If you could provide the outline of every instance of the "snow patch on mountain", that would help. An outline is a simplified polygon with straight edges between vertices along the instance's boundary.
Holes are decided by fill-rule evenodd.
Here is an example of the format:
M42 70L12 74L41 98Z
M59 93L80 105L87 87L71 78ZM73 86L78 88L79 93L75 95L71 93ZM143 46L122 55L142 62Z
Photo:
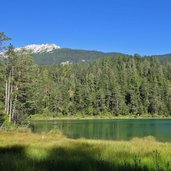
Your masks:
M14 50L15 52L19 52L23 50L27 52L26 53L36 54L47 53L53 53L53 50L58 49L62 48L61 47L55 44L40 44L42 45L34 44L30 44L32 45L28 45L23 47L15 48ZM1 60L7 57L5 53L7 51L2 51L4 52L0 52L0 60Z
M31 44L33 45L28 45L23 47L15 48L15 51L18 51L25 50L31 53L40 53L51 52L56 49L58 49L61 47L56 45L57 44L42 44L40 45L36 44Z

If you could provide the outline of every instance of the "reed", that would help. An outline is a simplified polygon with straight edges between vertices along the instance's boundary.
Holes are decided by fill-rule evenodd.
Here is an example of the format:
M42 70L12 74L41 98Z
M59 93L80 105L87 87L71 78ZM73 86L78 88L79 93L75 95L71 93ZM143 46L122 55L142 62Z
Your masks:
M48 171L52 170L67 171L94 171L119 170L123 171L130 170L135 170L139 171L144 170L167 171L171 170L171 143L164 143L158 142L152 137L148 137L141 139L135 138L130 141L113 141L91 140L81 139L75 140L67 138L60 133L51 131L50 133L35 134L27 132L15 132L12 131L8 132L0 132L0 171L9 171L13 170L18 171Z

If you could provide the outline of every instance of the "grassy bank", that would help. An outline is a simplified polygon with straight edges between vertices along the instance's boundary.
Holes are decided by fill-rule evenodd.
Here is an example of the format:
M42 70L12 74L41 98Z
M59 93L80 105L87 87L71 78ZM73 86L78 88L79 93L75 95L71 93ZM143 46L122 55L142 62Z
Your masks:
M146 170L160 170L167 171L171 170L171 143L162 143L156 142L153 138L149 137L142 139L136 138L130 141L109 141L89 140L81 139L77 140L69 139L58 133L58 134L52 132L48 134L36 134L20 132L0 132L0 171L9 171L13 170L18 171L50 171L54 170L67 171L94 171L99 170L103 171L114 170L139 170L137 171Z
M91 115L78 114L72 115L67 116L69 115L61 115L53 113L48 113L44 114L39 114L31 115L29 119L34 120L61 120L70 119L68 120L77 119L136 119L134 118L141 119L171 119L171 116L167 115L163 115L155 114L154 116L147 114L143 114L139 116L135 115L136 114L122 115L117 115L119 116L113 115L108 113L108 114Z

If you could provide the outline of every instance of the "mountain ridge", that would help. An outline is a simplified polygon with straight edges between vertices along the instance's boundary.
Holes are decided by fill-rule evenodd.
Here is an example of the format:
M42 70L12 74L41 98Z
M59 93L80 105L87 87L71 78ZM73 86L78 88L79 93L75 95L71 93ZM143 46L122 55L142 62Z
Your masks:
M72 49L70 48L62 48L59 46L55 44L32 44L23 47L17 48L15 48L15 52L16 51L24 50L29 52L28 53L32 54L35 63L43 65L60 64L64 64L86 62L92 62L100 58L113 57L120 55L129 56L131 57L133 55L128 55L123 53L117 52L104 52L93 50ZM169 54L160 55L144 56L147 57L156 57L160 59L162 61L171 61L171 53L167 53ZM3 53L0 53L0 60L3 60Z

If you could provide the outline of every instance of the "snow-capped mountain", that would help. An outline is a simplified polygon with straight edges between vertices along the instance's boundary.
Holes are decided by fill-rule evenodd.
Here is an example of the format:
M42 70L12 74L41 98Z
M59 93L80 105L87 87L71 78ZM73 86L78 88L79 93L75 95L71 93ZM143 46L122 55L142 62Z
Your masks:
M17 48L14 50L17 51L25 50L31 53L36 53L34 54L42 53L51 52L56 49L58 49L61 47L56 45L57 44L40 44L42 45L35 44L31 44L33 45L28 45L23 47Z
M51 53L55 50L58 49L62 48L61 47L55 44L40 44L42 45L36 44L32 44L30 45L29 45L21 47L20 47L13 49L17 52L24 50L29 53L34 54L50 53ZM6 58L5 51L4 52L0 52L0 58Z
M32 45L23 46L25 47L16 48L15 51L20 51L25 50L30 54L31 54L33 59L36 64L41 64L45 65L50 64L48 65L55 64L60 64L65 65L75 63L79 63L92 62L98 59L108 57L112 57L125 55L126 54L115 52L111 52L111 53L96 51L87 50L83 50L64 48L59 48L61 47L55 44L40 44L42 45L34 44L30 44ZM165 54L167 55L163 55L157 56L157 57L163 61L171 61L171 54ZM4 52L0 52L0 62L2 59L2 61L7 57ZM156 55L155 56L152 57L156 57Z
M44 65L51 64L60 64L65 65L75 63L93 62L97 59L107 57L111 57L119 55L121 53L114 52L110 53L106 53L98 51L82 50L65 48L61 48L61 47L55 44L40 44L42 45L36 44L33 44L22 47L20 47L13 49L17 52L24 50L24 52L31 54L33 59L34 60L36 64L46 64ZM4 58L7 58L5 52L1 52L0 55L0 60L4 60Z

